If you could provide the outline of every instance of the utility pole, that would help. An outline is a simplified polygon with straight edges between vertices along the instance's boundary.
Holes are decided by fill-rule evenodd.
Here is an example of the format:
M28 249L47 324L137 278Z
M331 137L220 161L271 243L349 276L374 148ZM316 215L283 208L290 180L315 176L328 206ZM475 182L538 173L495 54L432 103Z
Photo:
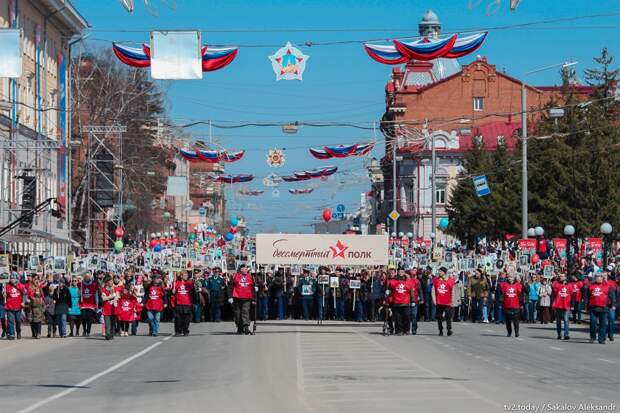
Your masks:
M395 136L392 145L393 170L392 183L393 194L392 199L393 211L397 211L397 181L396 183L397 175L397 166L396 162L397 146L398 138ZM393 232L398 233L398 218L393 219Z
M522 211L522 239L527 239L528 221L528 166L527 143L528 134L527 131L527 90L523 81L521 83L521 112L522 134L522 197L521 201Z
M432 132L429 137L428 126L428 121L425 121L425 127L424 132L426 142L430 137L431 149L431 214L431 233L434 233L436 229L436 180L435 176L436 166L436 160L435 137ZM436 236L432 238L433 248L435 245Z

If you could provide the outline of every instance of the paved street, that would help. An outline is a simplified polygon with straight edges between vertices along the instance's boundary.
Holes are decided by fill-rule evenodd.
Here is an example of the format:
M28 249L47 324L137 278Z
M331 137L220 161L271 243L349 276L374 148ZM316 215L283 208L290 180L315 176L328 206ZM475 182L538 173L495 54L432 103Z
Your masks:
M504 404L527 403L536 406L552 402L570 403L589 402L599 404L617 401L620 381L620 351L617 344L588 344L584 326L574 333L571 341L556 341L552 326L524 325L519 339L505 337L503 326L484 324L456 324L454 337L437 337L435 324L421 323L419 336L382 337L380 325L350 324L317 326L313 323L291 322L279 324L260 325L255 337L233 335L231 323L193 325L190 337L175 338L162 334L159 338L143 337L116 338L113 342L105 342L97 337L15 342L0 341L0 398L3 412L101 412L105 411L152 412L192 411L261 412L341 412L408 411L426 409L438 411L495 412L504 411Z

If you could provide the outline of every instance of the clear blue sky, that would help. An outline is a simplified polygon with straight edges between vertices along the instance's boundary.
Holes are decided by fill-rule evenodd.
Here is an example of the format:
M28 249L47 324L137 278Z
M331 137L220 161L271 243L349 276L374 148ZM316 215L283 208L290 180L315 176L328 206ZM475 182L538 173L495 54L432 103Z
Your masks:
M437 0L431 1L375 0L177 0L176 11L171 11L162 0L150 0L160 13L156 18L145 11L143 0L135 0L136 12L128 15L116 0L72 0L93 28L87 47L108 47L111 41L148 41L148 31L154 29L199 29L203 31L203 43L241 46L237 60L220 72L206 73L202 81L177 81L164 83L170 117L181 125L187 119L208 119L228 121L337 121L372 122L380 119L384 109L384 87L391 68L377 63L367 56L360 44L303 47L303 43L400 37L415 35L422 15L429 7L437 13L445 31L457 31L510 25L556 18L620 12L620 1L604 0L523 0L516 12L509 12L508 0L504 0L496 13L488 15L485 8L492 0ZM245 188L267 190L262 197L241 197L235 194L238 185L228 190L228 206L231 213L247 216L252 232L286 231L311 232L310 224L319 219L322 209L344 203L349 211L357 209L361 192L370 189L362 159L319 161L309 155L307 147L328 144L349 143L371 139L373 133L355 129L306 127L295 135L285 135L277 128L214 129L214 135L225 147L248 150L245 159L228 168L229 173L250 173L260 177ZM516 77L532 69L569 60L579 60L578 75L587 67L592 67L592 58L605 46L620 59L620 18L616 16L511 30L491 30L486 42L478 52L499 68ZM295 197L287 193L289 187L308 187L305 183L281 185L279 198L272 197L270 188L262 188L262 177L272 172L282 175L297 170L328 165L335 164L343 171L326 182L317 183L313 194ZM302 81L276 82L268 56L288 41L298 45L310 58ZM286 148L286 163L282 168L270 169L265 160L268 149ZM534 84L555 84L559 82L557 72L547 70L527 79ZM206 126L191 129L192 135L203 139L207 133ZM383 148L379 145L372 155L378 158L383 155ZM322 31L318 29L340 29L344 31ZM249 29L266 30L262 32L248 32Z

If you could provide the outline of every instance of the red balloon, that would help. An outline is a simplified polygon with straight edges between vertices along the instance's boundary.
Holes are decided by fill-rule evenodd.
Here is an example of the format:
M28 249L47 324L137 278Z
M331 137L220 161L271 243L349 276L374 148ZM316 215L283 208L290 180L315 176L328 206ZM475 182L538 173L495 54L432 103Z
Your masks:
M232 227L231 225L229 232L233 234L236 234L237 233L237 229L236 227Z
M155 246L159 244L159 243L157 239L151 239L149 244L150 248L154 248Z
M538 263L540 259L540 258L538 254L534 254L531 259L532 264L534 264L534 265Z
M325 208L327 209L324 209L322 215L323 219L325 222L329 222L331 220L332 216L332 212L329 208Z
M115 230L115 234L116 238L122 238L124 234L124 231L122 227L117 227Z

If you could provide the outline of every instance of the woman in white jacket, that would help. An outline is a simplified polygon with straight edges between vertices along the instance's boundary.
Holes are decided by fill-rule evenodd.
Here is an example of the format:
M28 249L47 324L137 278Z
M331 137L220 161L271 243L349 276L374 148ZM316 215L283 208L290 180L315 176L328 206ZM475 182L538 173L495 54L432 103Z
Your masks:
M545 324L549 323L550 319L550 315L551 297L552 290L551 286L546 278L543 278L540 285L538 290L540 311L541 311L541 324Z

